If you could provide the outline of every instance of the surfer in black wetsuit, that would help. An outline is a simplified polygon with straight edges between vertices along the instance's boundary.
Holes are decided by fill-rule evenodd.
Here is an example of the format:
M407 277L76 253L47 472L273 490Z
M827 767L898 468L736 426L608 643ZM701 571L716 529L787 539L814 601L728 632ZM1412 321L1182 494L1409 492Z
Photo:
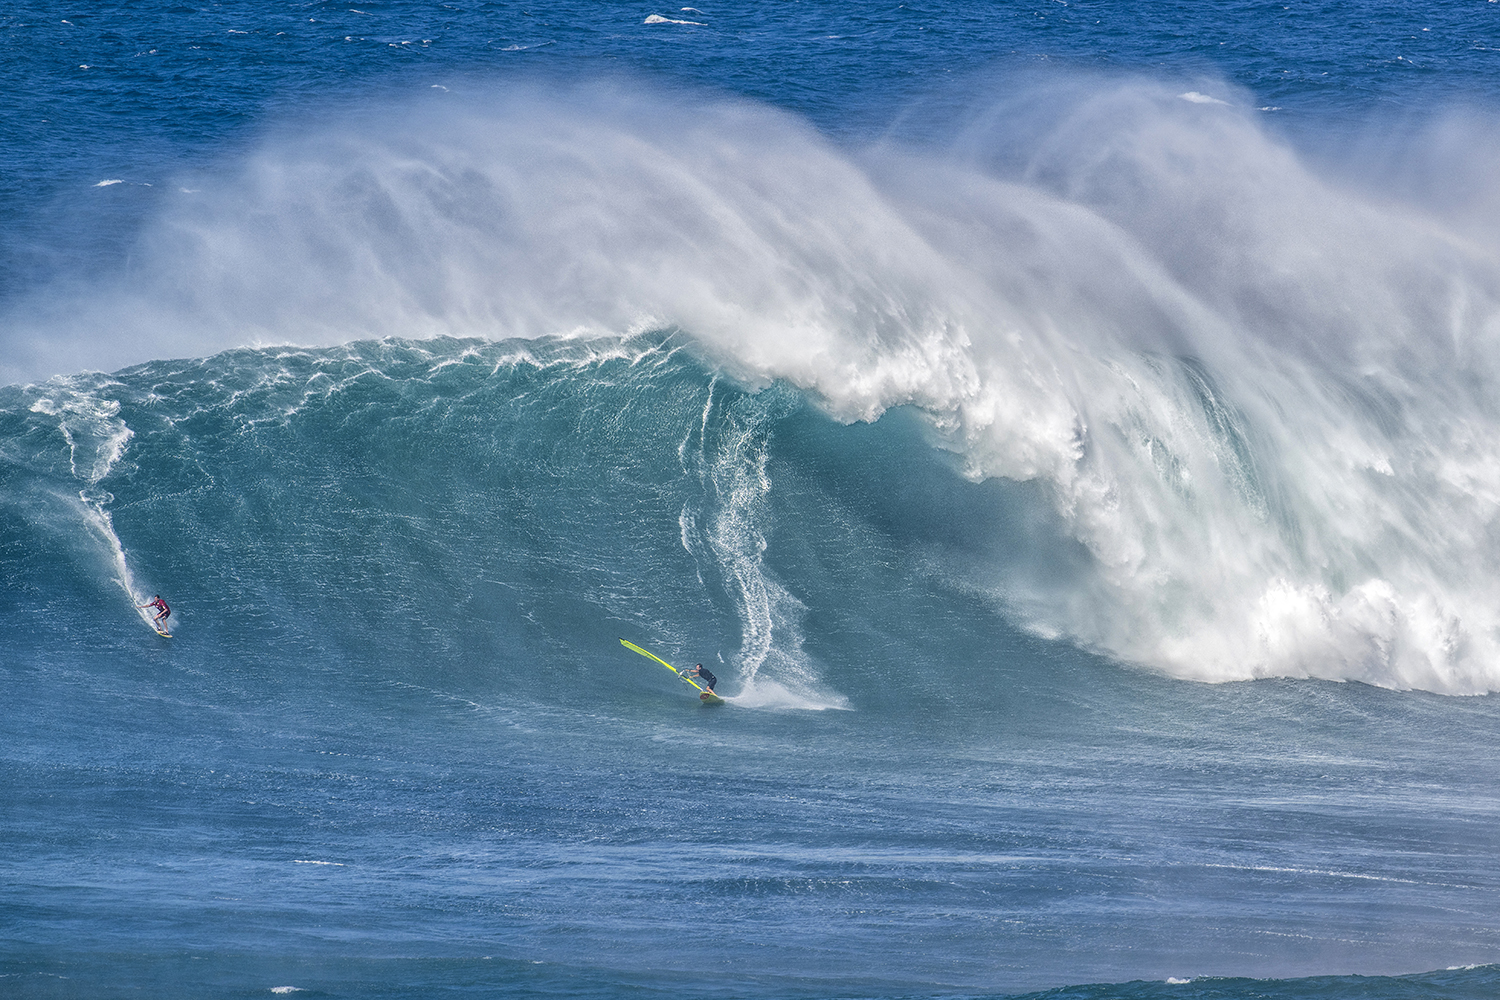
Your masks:
M158 625L167 619L170 615L170 608L162 599L159 595L155 595L153 601L137 607L142 608L156 608L159 612L154 618L154 622Z
M696 676L703 680L706 685L708 691L712 692L718 679L700 663L690 670L688 674Z

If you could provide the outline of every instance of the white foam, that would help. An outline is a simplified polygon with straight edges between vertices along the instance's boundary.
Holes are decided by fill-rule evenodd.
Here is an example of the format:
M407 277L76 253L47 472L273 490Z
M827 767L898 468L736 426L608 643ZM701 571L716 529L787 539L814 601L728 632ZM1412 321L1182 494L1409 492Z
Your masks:
M674 20L658 14L651 14L645 18L643 23L648 24L673 24L684 25L705 26L702 22L698 22L685 20Z
M773 679L766 677L759 677L748 682L740 692L727 700L740 707L763 709L780 709L810 711L847 710L849 706L847 699L836 694L792 690Z

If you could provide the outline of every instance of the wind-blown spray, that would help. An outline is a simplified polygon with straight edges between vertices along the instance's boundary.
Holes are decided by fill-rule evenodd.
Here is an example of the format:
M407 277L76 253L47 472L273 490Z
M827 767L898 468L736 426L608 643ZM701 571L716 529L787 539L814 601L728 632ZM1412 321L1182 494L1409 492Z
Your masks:
M143 237L129 288L93 288L75 320L47 319L33 302L15 313L71 349L109 328L111 344L88 347L108 364L131 359L122 342L154 352L201 353L245 342L319 343L386 336L604 334L678 327L730 377L753 387L778 379L804 390L840 420L874 420L896 405L917 408L969 477L1036 481L1090 565L1049 588L965 569L963 579L1031 628L1175 674L1209 681L1293 674L1467 693L1500 687L1500 594L1493 580L1500 459L1495 444L1500 263L1491 237L1412 198L1383 197L1308 163L1245 107L1242 95L1093 79L1060 89L1035 88L986 110L952 147L841 149L788 115L741 103L692 100L668 107L659 93L528 88L346 121L335 129L285 130L235 173L204 184ZM757 529L721 511L714 522L683 523L684 544L708 544L743 595L748 621L765 622L778 602L758 590ZM753 519L758 477L753 450L695 460L717 489L749 493L724 509Z

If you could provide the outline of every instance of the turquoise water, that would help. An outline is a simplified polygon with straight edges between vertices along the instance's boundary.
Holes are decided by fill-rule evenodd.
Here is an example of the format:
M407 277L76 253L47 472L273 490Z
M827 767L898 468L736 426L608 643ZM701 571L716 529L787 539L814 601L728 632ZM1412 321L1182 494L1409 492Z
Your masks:
M0 565L12 628L0 648L0 992L13 996L676 997L1483 998L1500 989L1495 581L1497 249L1491 5L1007 5L774 5L727 10L453 3L8 13L0 317ZM682 666L708 664L730 704L709 708L622 636ZM158 592L172 605L173 639L159 639L131 607Z

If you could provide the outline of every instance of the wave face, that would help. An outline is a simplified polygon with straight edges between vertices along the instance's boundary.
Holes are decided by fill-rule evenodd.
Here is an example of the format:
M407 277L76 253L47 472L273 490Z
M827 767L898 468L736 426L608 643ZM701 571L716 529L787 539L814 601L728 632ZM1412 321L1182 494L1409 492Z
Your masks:
M906 451L873 491L901 493L905 467L945 465L990 490L951 524L885 523L884 542L974 596L1023 630L1187 679L1314 677L1464 695L1500 685L1500 597L1495 582L1497 333L1500 278L1492 179L1458 203L1420 178L1472 170L1479 145L1442 144L1422 162L1389 149L1382 183L1307 158L1265 130L1244 94L1096 79L1033 85L973 109L942 145L839 148L789 115L729 100L663 101L648 90L517 88L456 102L437 99L271 139L245 166L201 178L140 240L127 280L48 291L13 306L11 327L30 329L12 373L43 370L63 355L117 364L139 356L203 355L238 344L366 342L345 354L229 354L200 365L170 422L205 407L228 426L295 428L305 401L387 388L384 419L396 428L469 399L473 431L403 446L394 430L349 461L448 455L447 469L489 467L496 434L551 441L553 410L520 410L522 369L556 374L558 398L596 401L567 420L572 437L611 442L605 453L578 452L539 532L567 555L541 565L595 564L571 543L585 511L627 520L653 479L618 484L652 441L682 452L665 467L701 493L661 499L682 529L677 552L618 551L619 532L593 541L627 565L651 565L672 597L640 621L661 629L719 593L704 630L728 628L738 673L765 696L839 703L809 684L798 582L772 572L774 519L812 516L777 508L769 412L807 406L841 424L872 422ZM70 475L84 492L113 488L121 455L138 464L139 427L106 411L119 400L65 381L26 389L22 408L66 437L87 423ZM423 604L448 609L478 601L458 584L493 572L450 532L369 558ZM692 384L609 381L679 347L697 360ZM391 337L526 338L565 336L519 368L523 345L421 348ZM579 591L619 594L602 605L620 621L637 598L618 567ZM252 475L286 481L309 442L282 441ZM319 495L261 501L300 523L329 520ZM464 526L509 546L513 509ZM486 487L447 476L458 494L534 489L533 478ZM242 395L197 400L229 367ZM394 513L361 525L358 537L392 537ZM84 496L106 541L112 507ZM391 498L407 495L395 464L386 473Z
M68 593L68 617L87 618L97 603L143 603L158 589L185 594L172 618L179 633L203 630L234 659L313 645L377 672L417 662L538 696L575 674L605 688L632 689L641 678L596 660L621 634L714 658L742 706L847 709L850 695L803 645L835 642L804 627L812 607L869 631L885 617L926 633L906 604L927 585L957 594L948 578L972 561L1048 576L1062 525L1034 487L970 484L944 454L926 445L927 423L918 411L888 415L875 427L841 425L786 383L748 390L704 363L678 333L620 338L386 341L319 349L241 349L196 362L153 362L108 376L78 375L6 391L8 546L28 554L17 573L53 601ZM868 705L892 679L882 670L854 690ZM980 617L1005 633L1004 619L980 606ZM414 624L397 638L388 634L392 618Z
M771 427L807 409L791 390L751 393L732 387L662 336L606 340L380 342L317 350L240 350L195 363L153 363L110 376L74 376L6 392L11 545L33 553L24 576L34 580L71 580L94 600L170 589L186 596L174 614L180 632L204 629L236 656L315 641L367 665L435 661L449 670L515 663L509 682L526 691L556 684L561 662L580 669L625 630L677 648L719 649L745 702L831 708L843 699L817 692L799 645L800 602L764 568L765 539L776 519L768 501ZM386 634L392 618L412 622L415 630L395 640ZM523 664L535 658L542 662L539 683ZM234 638L253 627L253 644Z

